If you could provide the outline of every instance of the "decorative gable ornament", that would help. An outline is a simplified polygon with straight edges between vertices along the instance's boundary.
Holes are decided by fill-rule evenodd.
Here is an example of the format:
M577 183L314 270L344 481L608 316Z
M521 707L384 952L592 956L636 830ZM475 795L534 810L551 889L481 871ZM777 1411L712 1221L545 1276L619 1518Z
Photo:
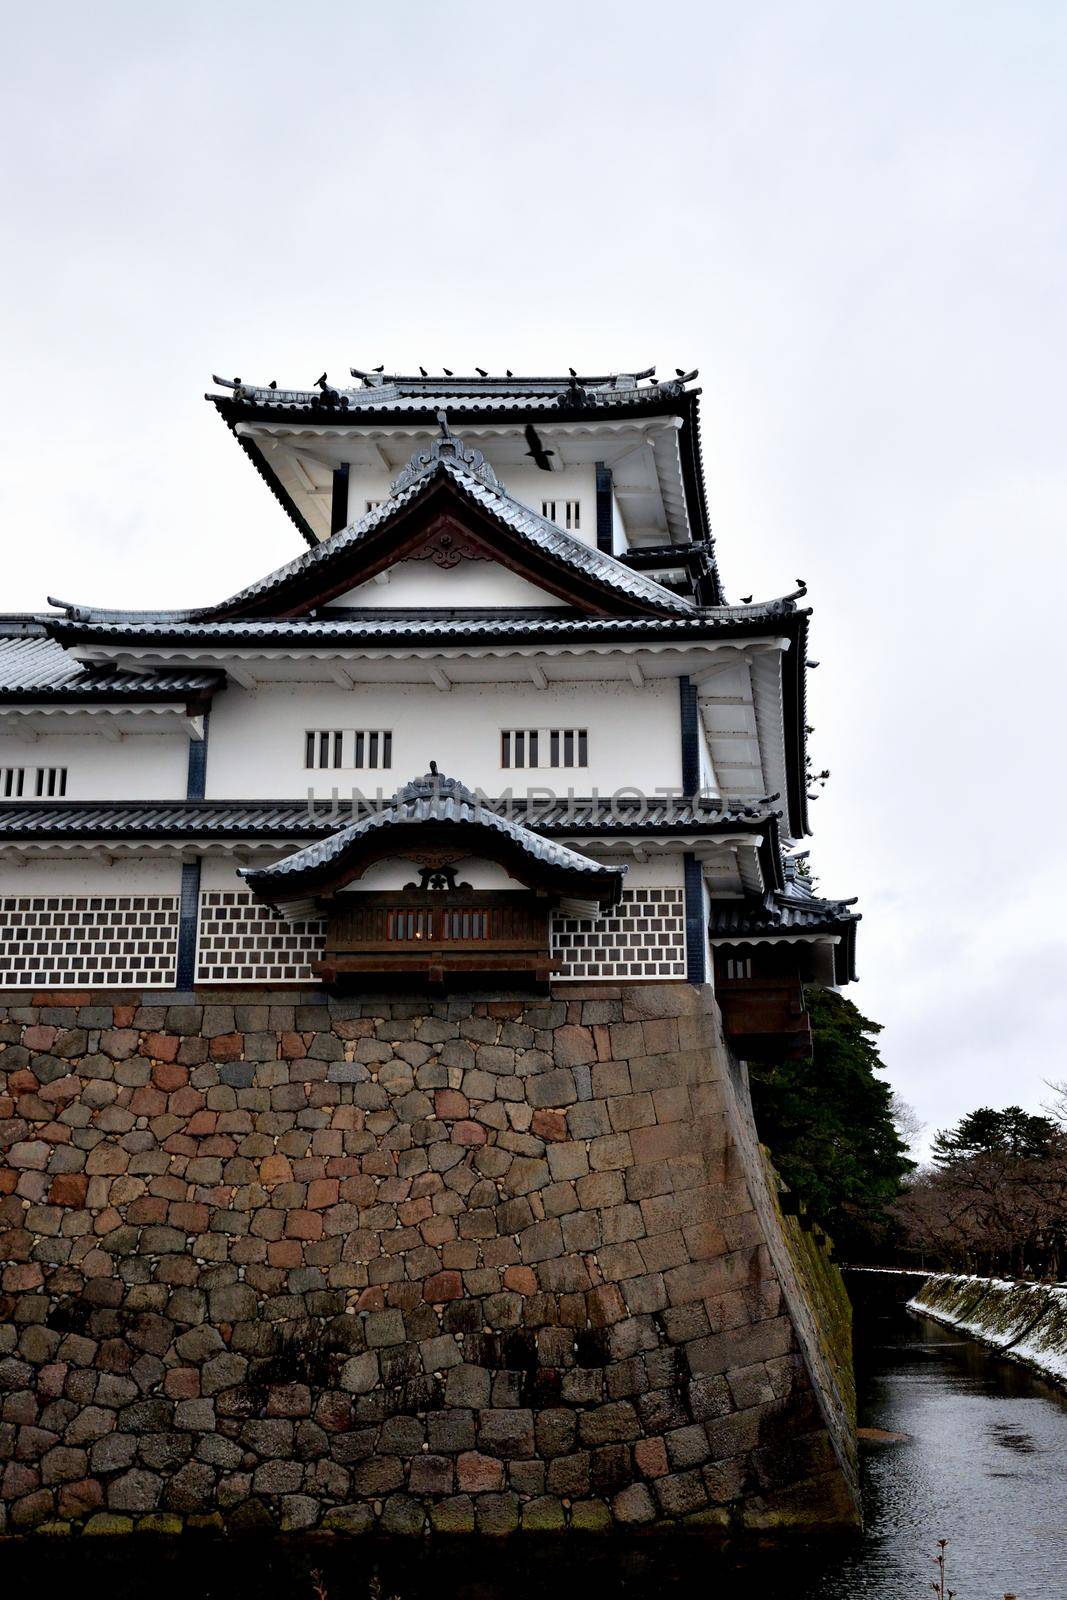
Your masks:
M495 473L480 451L466 444L450 432L445 411L437 411L437 418L441 431L441 437L413 453L408 463L391 486L391 494L395 496L417 482L435 468L440 461L452 462L492 490L499 493L504 491Z
M464 535L462 529L449 519L438 524L422 546L411 551L406 559L415 560L431 560L435 565L444 569L451 569L466 560L487 561L491 559L489 552Z

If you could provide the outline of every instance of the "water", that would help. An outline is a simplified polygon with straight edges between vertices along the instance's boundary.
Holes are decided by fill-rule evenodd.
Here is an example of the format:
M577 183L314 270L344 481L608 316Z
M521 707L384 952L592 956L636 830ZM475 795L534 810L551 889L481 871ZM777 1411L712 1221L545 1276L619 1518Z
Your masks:
M933 1322L901 1311L860 1330L861 1424L906 1434L905 1443L865 1446L863 1461L866 1530L859 1544L793 1591L799 1600L908 1599L930 1593L936 1539L948 1538L949 1583L961 1600L996 1600L1010 1592L1025 1600L1065 1600L1067 1586L1067 1398L1019 1368Z
M315 1600L312 1571L320 1571L329 1600L367 1600L368 1582L379 1571L385 1596L413 1600L586 1600L603 1592L629 1600L889 1600L917 1600L931 1594L937 1538L948 1538L949 1583L960 1600L1067 1600L1067 1399L1022 1370L939 1327L899 1309L859 1327L861 1425L907 1435L903 1442L865 1446L863 1464L866 1529L861 1536L800 1541L782 1549L715 1549L691 1538L584 1546L475 1543L462 1548L264 1543L106 1545L0 1547L0 1592L28 1592L45 1600L74 1588L84 1600Z

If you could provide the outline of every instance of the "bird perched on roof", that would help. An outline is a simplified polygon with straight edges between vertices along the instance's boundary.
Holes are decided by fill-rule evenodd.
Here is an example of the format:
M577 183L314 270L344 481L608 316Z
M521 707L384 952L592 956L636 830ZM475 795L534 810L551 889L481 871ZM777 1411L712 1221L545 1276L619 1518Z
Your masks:
M327 373L324 371L322 375L316 380L316 385L321 389L325 389L327 382Z
M420 375L425 379L428 375L427 369L420 365L419 368Z
M483 378L487 377L488 373L486 369L483 369L475 365L475 370L478 375Z
M750 593L750 595L745 597L740 597L742 604L748 604L752 602L753 597Z
M452 376L454 372L450 369L444 368L442 370L446 376Z
M531 457L539 469L547 471L552 471L550 458L556 454L553 450L545 448L532 424L525 425L524 434L529 447L525 454Z
M684 384L693 380L698 376L698 369L693 369L688 372L684 372L680 369L676 369L678 381Z
M577 376L576 370L572 367L569 367L568 370L571 378L576 378Z
M371 369L376 373L380 374L384 372L384 364L383 364Z
M271 379L267 387L272 391L277 389L277 379Z
M820 662L808 659L805 664L809 668L814 669L820 667Z
M509 379L514 375L511 369L506 369L506 375Z

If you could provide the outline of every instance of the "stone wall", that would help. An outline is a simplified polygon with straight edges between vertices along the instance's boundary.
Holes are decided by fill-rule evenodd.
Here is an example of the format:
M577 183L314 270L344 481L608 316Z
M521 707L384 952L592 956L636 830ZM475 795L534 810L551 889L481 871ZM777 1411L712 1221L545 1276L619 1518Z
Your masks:
M926 1280L908 1303L908 1308L991 1346L1002 1356L1030 1367L1055 1384L1067 1390L1067 1285L975 1277L967 1275L937 1274Z
M50 994L0 999L0 1527L7 1532L202 1528L485 1533L679 1524L716 1529L853 1521L855 1489L844 1406L820 1362L817 1315L792 1267L751 1123L743 1074L724 1048L710 991L666 984L558 991L552 999L338 1000L268 991L199 997Z

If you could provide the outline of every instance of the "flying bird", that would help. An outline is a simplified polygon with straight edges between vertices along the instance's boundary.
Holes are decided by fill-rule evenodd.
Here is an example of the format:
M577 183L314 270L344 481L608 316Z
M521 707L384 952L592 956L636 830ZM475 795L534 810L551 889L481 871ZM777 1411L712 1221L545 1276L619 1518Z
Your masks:
M532 424L528 423L524 430L526 440L529 447L525 454L531 457L539 469L547 471L552 471L550 458L556 454L553 450L545 448Z
M488 376L487 370L476 366L475 369L476 373L483 378Z

